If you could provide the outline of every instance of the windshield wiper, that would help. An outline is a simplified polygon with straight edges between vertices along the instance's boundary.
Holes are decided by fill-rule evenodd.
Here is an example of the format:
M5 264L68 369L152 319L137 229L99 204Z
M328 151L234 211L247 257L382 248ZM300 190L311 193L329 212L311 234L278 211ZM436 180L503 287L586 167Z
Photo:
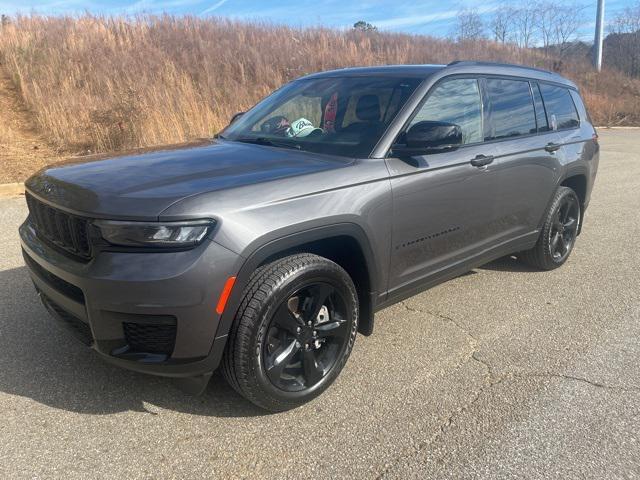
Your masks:
M243 137L236 139L236 141L245 143L249 143L261 145L278 147L283 148L287 148L301 150L301 146L297 144L284 141L278 141L277 139L273 139L265 137Z

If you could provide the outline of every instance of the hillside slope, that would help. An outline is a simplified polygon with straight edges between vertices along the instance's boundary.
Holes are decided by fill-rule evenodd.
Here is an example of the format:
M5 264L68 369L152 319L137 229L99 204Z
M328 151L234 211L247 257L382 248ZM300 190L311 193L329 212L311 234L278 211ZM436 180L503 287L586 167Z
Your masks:
M17 90L4 69L0 66L0 183L9 183L22 181L37 169L61 159L47 145L41 136L35 131L35 120L26 108Z
M25 174L21 165L28 164L31 171L50 154L32 134L35 129L54 151L72 154L106 152L180 142L210 136L224 127L233 113L243 110L286 82L309 72L355 65L445 63L458 59L472 59L509 62L556 70L579 85L595 123L599 125L640 125L640 82L610 69L597 74L586 61L560 61L541 52L487 41L455 42L430 37L376 32L341 31L322 28L301 29L207 18L162 16L120 17L43 17L34 15L11 19L0 31L0 59L6 71L2 91L12 105L7 114L16 118L15 122L4 120L5 112L0 111L0 128L11 128L4 136L3 165L7 165L8 152L12 149L23 152L20 160L14 160L15 179ZM29 150L32 140L39 145L38 150Z

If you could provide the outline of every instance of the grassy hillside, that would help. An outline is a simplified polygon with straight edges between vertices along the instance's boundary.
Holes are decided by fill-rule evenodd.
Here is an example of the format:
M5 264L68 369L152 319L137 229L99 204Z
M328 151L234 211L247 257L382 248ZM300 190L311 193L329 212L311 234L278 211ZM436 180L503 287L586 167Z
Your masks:
M546 58L539 52L487 42L457 43L428 37L372 32L340 31L320 28L302 29L210 19L166 17L108 18L89 16L73 18L26 16L12 19L0 29L0 56L2 67L15 84L39 131L50 145L62 152L95 152L178 142L211 135L222 128L234 112L245 109L282 84L305 73L338 67L381 64L446 63L456 59L496 60L556 69L573 80L581 87L592 116L597 124L640 124L640 83L612 70L596 74L587 63L562 63Z

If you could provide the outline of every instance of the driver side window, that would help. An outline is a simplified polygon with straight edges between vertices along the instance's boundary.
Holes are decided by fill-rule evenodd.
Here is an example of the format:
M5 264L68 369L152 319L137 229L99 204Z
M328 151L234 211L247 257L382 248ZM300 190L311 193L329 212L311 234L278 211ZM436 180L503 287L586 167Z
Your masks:
M480 92L477 79L464 78L445 81L436 86L411 122L408 128L421 121L440 121L459 125L461 127L463 144L479 142L483 140L482 129L482 106Z

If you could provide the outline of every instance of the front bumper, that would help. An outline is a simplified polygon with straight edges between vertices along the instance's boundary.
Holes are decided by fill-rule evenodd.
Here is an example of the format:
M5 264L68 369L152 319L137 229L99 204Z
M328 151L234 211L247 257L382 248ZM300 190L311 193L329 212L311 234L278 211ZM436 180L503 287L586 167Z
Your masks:
M242 263L241 257L216 243L209 240L192 250L177 252L126 253L122 252L101 252L87 264L69 258L39 239L28 221L20 227L20 236L26 265L43 302L51 314L66 325L105 359L122 367L146 373L172 377L190 377L208 374L217 368L224 350L226 335L215 337L220 317L215 310L219 296L228 277L236 274ZM160 325L152 328L150 339L155 342L146 353L144 341L132 348L132 332L146 332L150 325ZM171 337L171 350L158 354L158 345L167 345L158 340L158 332Z

